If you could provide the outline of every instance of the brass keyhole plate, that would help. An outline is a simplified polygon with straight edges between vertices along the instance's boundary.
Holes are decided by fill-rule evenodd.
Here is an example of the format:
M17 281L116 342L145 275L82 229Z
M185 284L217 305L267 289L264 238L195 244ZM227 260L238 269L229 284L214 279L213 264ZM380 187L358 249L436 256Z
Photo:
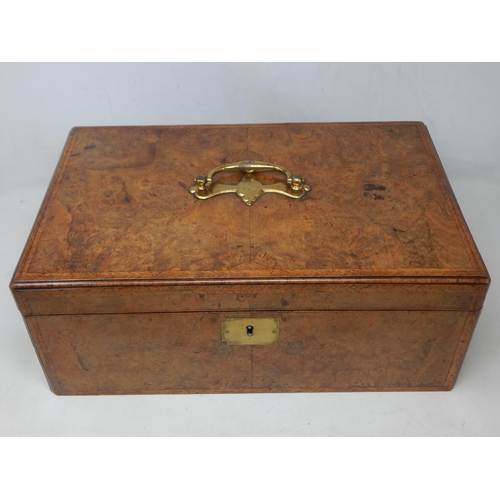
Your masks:
M228 318L221 323L222 335L222 340L230 345L268 345L273 343L278 339L279 331L279 323L271 318Z

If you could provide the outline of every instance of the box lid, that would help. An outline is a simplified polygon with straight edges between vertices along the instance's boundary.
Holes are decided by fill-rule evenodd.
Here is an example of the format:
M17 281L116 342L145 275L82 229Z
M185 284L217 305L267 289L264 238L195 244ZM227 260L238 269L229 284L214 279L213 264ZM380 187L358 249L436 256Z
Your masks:
M388 122L380 123L345 123L128 127L77 127L71 133L11 285L15 289L28 288L172 284L311 283L379 282L488 283L488 274L461 214L425 126L417 122ZM249 160L280 166L302 176L311 189L299 200L273 193L265 193L250 207L235 194L225 194L201 201L188 191L197 175L206 174L215 167ZM238 171L217 173L213 182L236 184L244 174ZM263 184L283 181L282 171L255 173Z

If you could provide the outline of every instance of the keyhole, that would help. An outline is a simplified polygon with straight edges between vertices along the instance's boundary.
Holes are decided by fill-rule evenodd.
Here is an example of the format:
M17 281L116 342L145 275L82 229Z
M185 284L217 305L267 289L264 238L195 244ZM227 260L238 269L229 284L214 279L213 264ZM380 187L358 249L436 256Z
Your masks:
M252 335L253 337L253 326L246 326L247 336L251 337Z

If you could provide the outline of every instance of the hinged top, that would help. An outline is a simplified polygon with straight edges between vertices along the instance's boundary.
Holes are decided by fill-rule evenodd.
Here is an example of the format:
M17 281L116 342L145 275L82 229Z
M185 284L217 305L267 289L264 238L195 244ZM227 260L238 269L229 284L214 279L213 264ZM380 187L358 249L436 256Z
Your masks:
M30 287L162 283L322 282L375 281L488 282L487 273L460 212L424 124L414 123L345 123L138 127L73 128L13 281L13 287ZM244 161L266 162L300 174L314 188L299 200L269 193L248 207L232 194L199 201L189 191L195 177L219 166ZM252 173L264 185L283 181L282 173L270 171ZM237 184L243 172L221 172L218 179L225 184Z

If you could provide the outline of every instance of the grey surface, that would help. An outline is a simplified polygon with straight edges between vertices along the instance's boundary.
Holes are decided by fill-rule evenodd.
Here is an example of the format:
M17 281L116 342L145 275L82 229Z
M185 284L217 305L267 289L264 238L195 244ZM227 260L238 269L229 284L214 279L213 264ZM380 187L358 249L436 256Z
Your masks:
M500 201L500 64L225 64L0 64L0 285L0 436L172 436L239 435L262 436L499 436L500 432L500 409L499 264L498 260ZM128 125L334 121L373 121L378 120L420 120L427 124L465 217L494 281L454 391L439 393L383 393L59 397L51 394L21 318L7 287L71 127L78 125Z

